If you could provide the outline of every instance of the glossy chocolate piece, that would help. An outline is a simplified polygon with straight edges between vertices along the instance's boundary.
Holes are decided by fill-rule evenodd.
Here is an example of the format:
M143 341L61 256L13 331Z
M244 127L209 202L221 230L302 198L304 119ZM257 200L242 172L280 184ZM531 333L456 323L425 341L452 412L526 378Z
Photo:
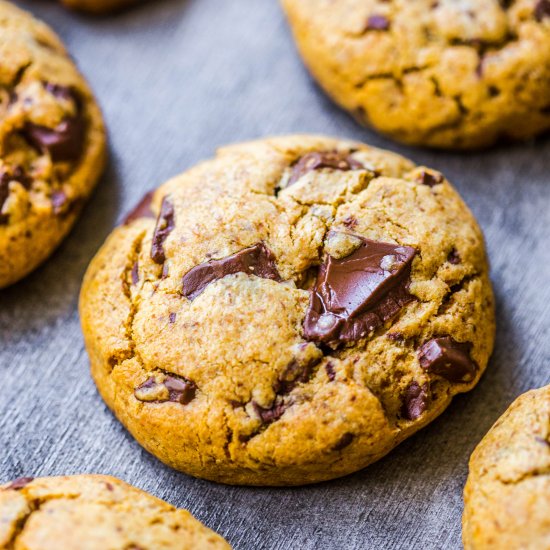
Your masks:
M424 343L418 351L418 356L421 367L429 373L438 375L452 382L469 382L474 379L478 370L478 364L471 358L470 351L471 353L472 344L468 342L464 343L460 343L448 336L431 339Z
M301 157L293 166L288 185L289 186L297 182L298 180L309 172L325 168L342 171L359 170L365 170L364 166L358 161L351 157L347 152L328 151L326 152L315 152L309 153Z
M243 273L277 281L281 281L273 254L262 242L220 260L213 260L199 265L193 268L182 277L182 292L184 296L192 300L201 294L208 285L229 275Z

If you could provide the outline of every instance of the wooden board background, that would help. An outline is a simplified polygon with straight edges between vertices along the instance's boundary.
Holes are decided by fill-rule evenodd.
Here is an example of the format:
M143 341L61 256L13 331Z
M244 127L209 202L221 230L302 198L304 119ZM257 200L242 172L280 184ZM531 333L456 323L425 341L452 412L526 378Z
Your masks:
M460 549L461 494L467 471L467 460L475 445L513 398L525 390L550 383L550 139L473 154L442 153L402 147L361 128L328 101L309 78L297 56L276 0L154 0L135 10L111 18L85 18L65 11L52 1L28 0L17 2L46 20L60 33L99 97L110 129L111 165L72 234L43 267L19 284L0 293L0 482L22 475L47 475L92 472L113 474L195 514L202 521L225 536L238 549L332 549ZM457 399L443 416L374 466L347 478L310 487L278 490L228 487L194 479L170 470L140 448L106 409L90 380L77 311L77 297L84 269L108 233L144 192L211 154L219 144L291 132L317 132L354 138L402 152L416 161L441 170L453 181L477 216L487 238L498 305L498 335L496 349L487 372L476 390Z

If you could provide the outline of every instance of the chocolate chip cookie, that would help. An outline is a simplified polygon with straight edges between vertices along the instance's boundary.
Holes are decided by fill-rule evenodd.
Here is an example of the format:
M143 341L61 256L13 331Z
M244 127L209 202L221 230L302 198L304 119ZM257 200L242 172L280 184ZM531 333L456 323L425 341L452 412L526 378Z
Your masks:
M0 73L0 288L10 285L32 271L50 255L73 225L82 206L94 187L103 169L105 157L105 133L100 111L87 84L78 72L60 40L49 27L9 3L0 1L0 56L2 60Z
M463 149L488 146L499 140L525 139L550 129L550 0L476 0L465 2L450 0L417 0L413 1L379 0L282 0L299 49L312 74L331 97L360 121L399 141L426 146Z
M113 477L96 475L81 475L77 476L18 479L0 488L0 548L23 550L161 550L230 549L229 545L219 536L204 526L185 510L179 509Z
M145 198L122 226L114 231L88 269L81 295L81 317L94 380L107 404L141 444L167 464L195 476L233 484L280 485L304 484L334 478L364 468L440 414L455 394L472 389L485 369L493 344L493 301L482 235L470 211L441 173L415 165L399 156L358 143L313 136L291 136L222 148L216 157L171 180Z
M527 393L519 397L496 423L473 452L470 462L470 471L465 490L465 507L463 519L463 541L466 550L505 549L545 550L550 548L550 385Z
M68 7L80 11L95 14L103 14L122 9L140 1L138 0L61 0L62 3Z

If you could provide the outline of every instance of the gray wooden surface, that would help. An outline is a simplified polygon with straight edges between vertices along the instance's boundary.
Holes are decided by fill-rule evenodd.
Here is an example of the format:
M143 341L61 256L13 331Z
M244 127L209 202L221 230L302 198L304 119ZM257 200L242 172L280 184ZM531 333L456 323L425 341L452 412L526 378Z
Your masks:
M518 393L550 382L550 175L550 139L468 155L403 148L357 126L318 91L298 60L276 0L154 0L140 8L112 18L86 18L67 13L51 1L18 1L50 23L61 35L94 88L105 111L111 139L111 165L73 232L49 262L24 281L0 294L0 482L22 475L47 475L92 472L113 474L191 512L222 534L238 549L261 548L460 549L461 494L471 451L497 417ZM487 372L476 390L457 399L443 416L377 464L345 479L310 487L278 490L228 487L194 479L170 470L140 448L106 409L89 376L77 310L78 290L86 265L116 222L146 191L207 156L223 143L291 132L317 132L355 138L396 150L444 172L456 185L481 222L487 238L498 305L498 334L496 350Z

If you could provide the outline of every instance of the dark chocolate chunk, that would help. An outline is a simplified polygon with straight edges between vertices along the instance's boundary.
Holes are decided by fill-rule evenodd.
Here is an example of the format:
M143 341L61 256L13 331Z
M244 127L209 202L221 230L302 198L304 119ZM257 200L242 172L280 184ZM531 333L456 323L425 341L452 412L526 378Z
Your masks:
M195 383L185 378L173 375L168 375L162 383L158 383L154 377L150 377L142 384L134 389L134 396L140 401L154 403L173 402L185 405L192 401L195 397L197 388Z
M461 259L460 256L455 248L453 248L449 253L447 258L450 264L457 265L461 263Z
M174 209L172 204L168 197L164 197L152 240L151 257L156 264L163 264L166 260L164 248L164 243L166 239L175 227Z
M550 17L550 0L538 0L535 6L534 14L537 21L541 22L545 17Z
M332 449L334 451L338 451L342 450L347 447L351 444L354 438L354 435L348 432L344 434Z
M470 353L472 346L469 342L463 343L459 343L449 336L433 338L424 343L418 350L418 356L421 367L428 372L438 375L452 382L468 382L474 379L478 369L478 365L472 359Z
M78 97L72 87L46 82L44 84L44 88L56 98L63 99L68 101L73 100L77 105L79 104Z
M385 16L381 15L373 15L368 18L365 26L365 30L368 31L372 30L385 31L389 30L390 26L390 22Z
M342 224L347 228L349 229L353 229L357 226L358 222L358 220L352 216L347 216L346 218L342 220Z
M325 369L328 377L331 382L335 380L336 376L336 373L334 368L334 364L330 361L328 361L325 366Z
M136 260L133 265L131 271L131 276L132 284L135 285L139 282L139 265L137 260Z
M24 172L23 168L19 166L15 166L12 170L5 168L0 173L0 226L8 223L8 214L2 214L1 211L9 195L9 185L11 181L17 181L27 189L31 188L32 181L30 177Z
M21 477L11 482L7 487L7 489L18 490L22 489L23 488L33 481L35 479L32 477Z
M254 401L252 403L256 412L259 416L264 424L270 424L274 422L280 418L284 413L287 407L282 401L278 400L273 405L273 406L267 409L263 408Z
M62 213L66 204L68 200L67 196L63 190L56 190L52 192L51 201L54 214L58 215Z
M335 345L358 340L367 336L374 330L395 316L403 306L414 299L408 292L411 265L416 252L414 248L379 242L359 237L363 244L346 258L338 259L329 256L326 262L320 266L316 283L310 295L310 301L304 322L304 334L306 339Z
M295 386L299 383L303 383L308 381L312 373L314 367L322 361L323 356L311 358L309 361L300 361L300 359L295 359L291 361L277 382L274 389L278 395L282 395L290 393Z
M439 173L433 172L422 171L419 175L417 181L422 184L431 187L433 187L438 184L443 183L444 179L443 175Z
M414 380L407 389L403 398L402 416L409 420L415 420L420 417L427 407L428 401L428 385L424 384L421 386Z
M138 219L145 218L153 218L155 217L154 213L151 208L151 205L154 194L154 190L147 193L141 200L138 204L126 217L123 223L125 225L127 225L134 221Z
M169 320L170 324L174 324L176 320L177 316L177 313L173 312L172 311L169 315Z
M273 254L262 242L220 260L213 260L199 265L193 268L182 277L182 292L184 296L192 300L201 294L208 285L229 275L243 273L277 281L281 281Z
M343 171L358 170L365 170L364 166L347 153L335 151L328 151L326 152L315 152L309 153L301 157L293 166L291 175L288 182L288 186L292 185L309 172L325 168Z
M84 123L81 116L66 118L54 128L38 125L30 122L25 125L23 133L28 142L38 150L44 152L48 152L54 162L63 161L74 161L78 160L82 152L84 140Z

